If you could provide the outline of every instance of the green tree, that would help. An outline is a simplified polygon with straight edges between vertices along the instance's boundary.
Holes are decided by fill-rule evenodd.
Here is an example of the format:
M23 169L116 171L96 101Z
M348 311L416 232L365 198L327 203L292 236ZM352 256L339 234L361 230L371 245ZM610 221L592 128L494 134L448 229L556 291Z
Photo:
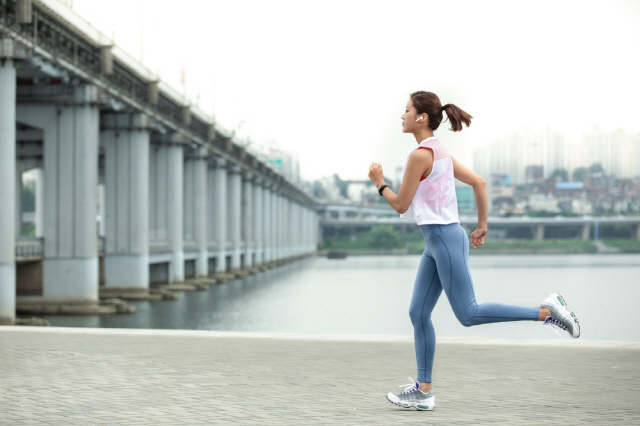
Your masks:
M588 170L584 167L579 167L574 170L572 175L574 181L580 181L584 182L586 176L588 172Z
M338 174L334 174L333 176L336 184L338 187L340 191L341 196L345 197L343 198L348 198L348 188L350 181L345 181L340 178Z
M598 173L603 173L604 171L602 165L599 163L594 163L588 168L588 172L593 174Z
M557 168L552 172L551 177L555 179L553 180L564 182L568 181L568 173L566 169L562 168Z
M397 231L394 230L392 226L388 225L378 225L368 232L367 237L369 243L373 248L386 250L399 247L400 243L400 237Z
M35 211L35 181L28 181L23 185L22 196L22 210L25 212L31 212Z

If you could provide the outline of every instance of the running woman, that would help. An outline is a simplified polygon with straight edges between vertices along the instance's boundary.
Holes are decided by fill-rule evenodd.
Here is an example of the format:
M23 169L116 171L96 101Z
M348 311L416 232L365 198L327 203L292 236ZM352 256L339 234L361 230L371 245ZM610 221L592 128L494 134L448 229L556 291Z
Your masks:
M575 339L580 335L579 323L573 312L569 311L563 298L555 293L546 298L539 307L525 307L493 303L477 304L468 266L469 238L459 222L454 182L455 178L473 187L478 211L478 227L471 234L470 243L473 248L483 244L487 231L488 202L485 182L481 177L454 159L434 134L443 120L445 111L453 132L461 131L464 123L468 128L473 117L453 104L442 105L438 96L430 92L419 91L410 95L402 120L402 132L414 134L418 145L410 154L404 167L402 182L397 194L384 182L382 166L377 163L371 164L368 176L388 203L404 218L413 219L420 227L426 246L419 265L409 311L409 315L413 325L417 368L417 381L411 381L402 393L388 393L387 399L397 405L407 408L413 407L419 410L434 410L435 398L432 387L432 371L436 341L431 315L443 289L458 320L465 326L512 321L543 321L549 325L565 330Z

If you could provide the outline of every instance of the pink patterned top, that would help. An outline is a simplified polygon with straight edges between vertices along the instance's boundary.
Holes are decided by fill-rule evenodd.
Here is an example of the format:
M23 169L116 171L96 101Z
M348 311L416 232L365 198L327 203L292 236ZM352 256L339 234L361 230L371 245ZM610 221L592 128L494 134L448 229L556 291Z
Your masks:
M450 154L437 138L431 137L419 143L417 148L410 153L405 164L402 174L403 180L409 158L417 149L431 149L434 156L434 161L432 170L428 177L421 179L408 210L404 214L400 214L402 219L414 220L418 225L431 224L447 224L459 222L454 179L453 163Z

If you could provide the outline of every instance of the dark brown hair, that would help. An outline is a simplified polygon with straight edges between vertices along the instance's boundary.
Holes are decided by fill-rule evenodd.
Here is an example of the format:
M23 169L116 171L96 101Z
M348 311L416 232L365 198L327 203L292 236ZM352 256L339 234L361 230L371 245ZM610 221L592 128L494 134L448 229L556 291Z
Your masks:
M450 130L457 132L462 130L463 123L468 127L471 123L472 116L453 104L447 104L443 106L438 96L431 92L418 91L411 94L410 97L418 115L421 114L428 114L429 126L432 130L436 130L443 120L443 112L444 110L451 125Z

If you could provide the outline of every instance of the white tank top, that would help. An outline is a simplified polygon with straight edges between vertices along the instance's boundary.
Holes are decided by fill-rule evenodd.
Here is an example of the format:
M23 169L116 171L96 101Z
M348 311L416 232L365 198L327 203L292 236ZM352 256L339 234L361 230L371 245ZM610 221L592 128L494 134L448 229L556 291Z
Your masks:
M402 219L414 220L418 225L431 224L447 224L459 222L454 179L453 163L450 155L437 138L431 137L419 143L417 148L410 153L402 173L403 180L409 158L417 149L428 148L432 150L434 157L433 169L427 178L422 178L406 213L400 215Z

